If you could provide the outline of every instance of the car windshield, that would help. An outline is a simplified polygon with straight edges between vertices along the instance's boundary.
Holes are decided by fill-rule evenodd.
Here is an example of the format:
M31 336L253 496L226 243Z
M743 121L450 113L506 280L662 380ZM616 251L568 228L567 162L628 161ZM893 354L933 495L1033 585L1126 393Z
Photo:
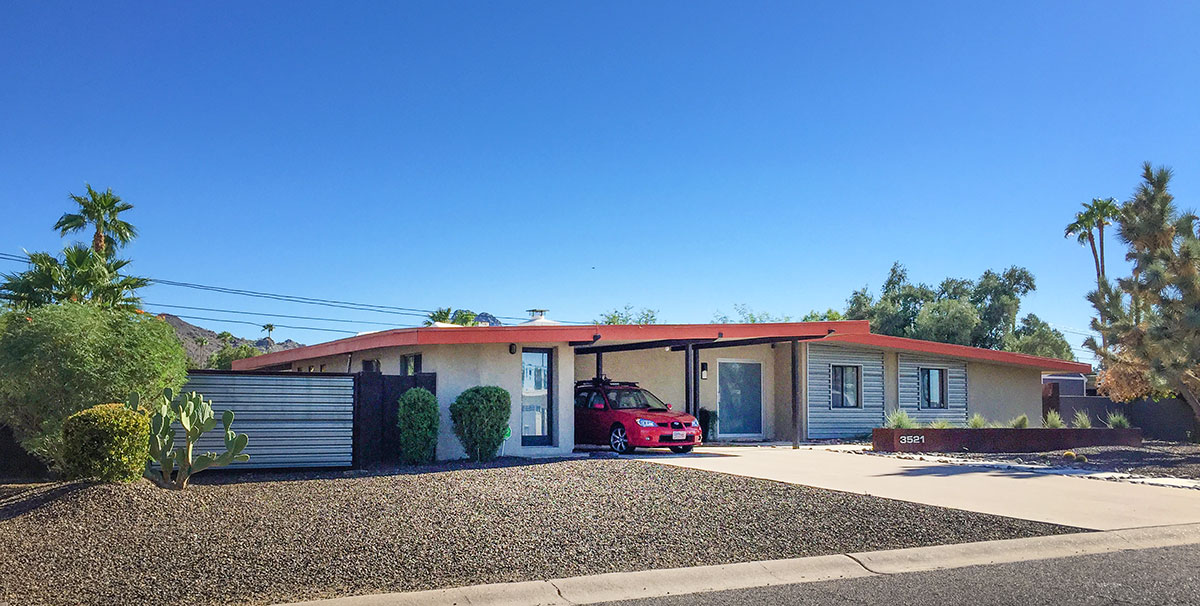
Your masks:
M615 389L606 391L610 406L615 409L635 409L668 410L668 406L651 393L643 389Z

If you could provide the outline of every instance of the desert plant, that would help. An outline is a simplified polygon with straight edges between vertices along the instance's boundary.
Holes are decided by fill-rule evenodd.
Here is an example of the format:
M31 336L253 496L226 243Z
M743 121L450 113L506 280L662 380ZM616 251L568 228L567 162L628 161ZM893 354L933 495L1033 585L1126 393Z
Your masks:
M1065 459L1069 459L1074 460L1077 454L1072 451L1065 451L1062 456Z
M1089 461L1088 460L1086 456L1081 454L1077 454L1074 459L1076 463L1086 463Z
M989 427L990 424L988 420L980 414L976 413L970 417L967 423L967 427L973 429L981 429Z
M1027 415L1022 414L1009 421L1008 426L1011 428L1019 429L1023 429L1028 428L1029 424L1029 420Z
M220 454L209 452L195 456L194 445L203 434L213 429L217 424L210 401L206 401L201 394L193 391L174 399L172 390L166 389L151 410L152 416L150 422L149 459L161 466L157 474L147 471L145 476L163 486L181 490L186 488L191 476L210 467L225 466L233 462L243 462L249 460L249 455L242 452L248 443L248 435L232 432L231 425L234 419L234 412L228 409L223 412L221 422L224 428L226 451ZM177 422L182 428L183 448L175 448L175 431L172 425ZM127 403L129 409L139 410L139 399L134 393Z
M438 433L439 417L438 403L434 394L423 388L418 387L407 390L398 400L397 424L399 429L398 438L401 459L407 463L418 464L431 462L435 459Z
M63 457L67 476L72 479L90 479L105 482L133 482L142 476L148 455L150 424L146 416L117 403L97 405L71 415L63 423Z
M68 416L101 402L120 402L133 391L148 399L166 388L178 389L186 380L187 357L171 326L157 317L76 303L40 306L27 312L11 312L0 315L0 423L8 425L25 450L61 469L62 463L62 424Z
M1091 429L1093 425L1089 414L1083 410L1077 410L1072 421L1072 427L1079 429Z
M1043 420L1043 427L1047 428L1056 429L1065 428L1065 424L1059 412L1052 410L1048 410Z
M1129 420L1122 412L1116 411L1109 411L1106 417L1105 423L1109 428L1116 429L1121 429L1130 428L1131 424Z
M896 410L886 415L885 422L885 427L891 429L916 429L919 427L918 423L911 418L905 410Z
M454 432L462 444L469 459L476 461L489 461L495 458L496 454L504 439L511 411L511 397L508 391L496 386L477 386L466 390L451 404L450 409Z
M955 426L949 421L944 419L937 419L926 424L926 428L931 429L950 429Z
M718 419L718 415L716 411L701 407L697 418L701 426L702 438L703 442L708 442L712 441L714 437L713 433L716 427Z

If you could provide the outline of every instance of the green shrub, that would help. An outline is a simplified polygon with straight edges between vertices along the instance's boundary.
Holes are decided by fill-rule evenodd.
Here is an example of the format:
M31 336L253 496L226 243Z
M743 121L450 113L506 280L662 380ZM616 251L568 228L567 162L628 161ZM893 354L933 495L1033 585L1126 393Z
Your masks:
M1065 451L1062 455L1064 459L1068 459L1073 460L1075 459L1076 455L1077 454L1072 451Z
M438 435L439 413L436 397L426 389L417 387L407 390L398 400L397 426L401 460L407 463L419 464L432 462L436 457L436 448Z
M937 419L925 425L927 429L950 429L955 426L949 421L944 419Z
M220 349L212 353L207 362L207 367L211 369L228 370L232 370L232 361L258 356L264 352L248 344L242 344L235 347L225 343Z
M107 482L132 482L142 477L148 457L150 426L149 419L143 414L134 411L121 404L102 404L77 412L66 419L62 424L64 468L69 478L76 479L89 479Z
M1008 425L1010 428L1023 429L1028 428L1029 422L1028 415L1022 414L1009 421Z
M1079 429L1092 429L1092 422L1090 417L1086 411L1082 410L1077 410L1072 421L1072 427Z
M709 442L713 440L713 432L716 426L718 417L717 412L703 407L699 409L698 420L701 426L702 441Z
M1085 455L1079 454L1077 456L1076 454L1075 459L1074 459L1076 463L1087 463L1088 461L1087 457Z
M1043 428L1060 429L1065 427L1065 424L1060 414L1054 410L1048 410L1043 421Z
M990 424L988 420L980 414L976 413L967 421L967 427L973 429L981 429L989 427Z
M187 357L173 330L165 321L153 316L77 303L40 306L27 312L11 311L0 315L0 423L10 426L18 442L30 453L62 469L62 424L68 416L99 403L122 401L132 392L148 398L158 394L165 388L179 389L186 380Z
M450 405L450 410L454 433L458 437L470 459L477 461L489 461L495 458L497 452L503 442L511 412L511 397L507 390L493 386L477 386L466 390Z
M896 410L886 415L884 427L892 429L916 429L919 427L918 423L911 418L905 410Z
M1122 412L1116 411L1110 411L1106 417L1106 425L1110 428L1117 429L1130 428L1131 424L1129 420Z

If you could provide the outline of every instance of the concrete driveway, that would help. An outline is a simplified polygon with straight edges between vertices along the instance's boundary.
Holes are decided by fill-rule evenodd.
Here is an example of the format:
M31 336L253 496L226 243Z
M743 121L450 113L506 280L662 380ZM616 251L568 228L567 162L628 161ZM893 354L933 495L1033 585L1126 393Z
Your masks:
M647 453L636 458L649 462L759 478L828 489L1097 530L1108 530L1200 522L1200 490L1194 490L1086 479L1011 470L900 459L843 452L831 452L819 446L794 450L789 447L703 447L688 455Z

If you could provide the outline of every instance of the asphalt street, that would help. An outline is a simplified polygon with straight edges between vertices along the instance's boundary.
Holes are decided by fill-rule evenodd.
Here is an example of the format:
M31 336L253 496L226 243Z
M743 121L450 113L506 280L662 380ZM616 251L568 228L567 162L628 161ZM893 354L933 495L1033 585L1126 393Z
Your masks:
M724 606L747 605L896 605L929 606L1048 605L1059 606L1136 605L1200 605L1200 544L1018 563L970 567L940 571L891 575L836 581L768 587L610 603L609 606Z

